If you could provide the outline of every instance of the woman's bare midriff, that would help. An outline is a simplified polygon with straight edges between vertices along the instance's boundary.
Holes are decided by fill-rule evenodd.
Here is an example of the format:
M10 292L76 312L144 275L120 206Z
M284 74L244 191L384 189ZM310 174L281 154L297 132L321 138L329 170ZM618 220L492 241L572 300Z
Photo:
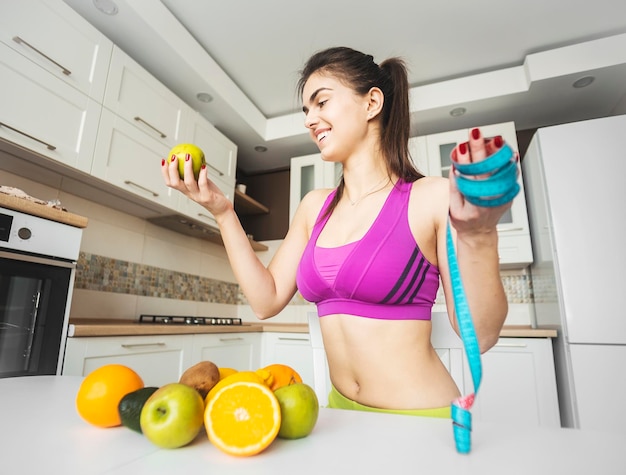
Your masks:
M407 320L390 321L344 315L330 315L319 318L332 382L337 390L346 397L367 406L390 409L424 409L448 406L461 393L430 343L431 321Z

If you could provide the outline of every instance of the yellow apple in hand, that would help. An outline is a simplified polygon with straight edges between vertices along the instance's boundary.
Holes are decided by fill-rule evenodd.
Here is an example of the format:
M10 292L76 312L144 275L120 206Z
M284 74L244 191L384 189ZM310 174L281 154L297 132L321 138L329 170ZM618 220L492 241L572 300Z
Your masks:
M196 180L198 179L199 173L202 166L206 163L204 153L200 148L193 144L185 143L177 145L171 149L168 155L170 159L174 154L178 159L178 166L180 178L184 179L184 166L187 153L191 156L193 173Z

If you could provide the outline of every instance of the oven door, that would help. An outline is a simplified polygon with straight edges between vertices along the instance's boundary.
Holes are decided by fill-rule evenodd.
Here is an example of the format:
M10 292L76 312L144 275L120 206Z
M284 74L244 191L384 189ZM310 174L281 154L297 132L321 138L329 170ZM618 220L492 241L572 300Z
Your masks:
M69 310L68 303L73 285L76 263L4 251L0 251L0 377L51 374L58 374L65 344L65 335Z

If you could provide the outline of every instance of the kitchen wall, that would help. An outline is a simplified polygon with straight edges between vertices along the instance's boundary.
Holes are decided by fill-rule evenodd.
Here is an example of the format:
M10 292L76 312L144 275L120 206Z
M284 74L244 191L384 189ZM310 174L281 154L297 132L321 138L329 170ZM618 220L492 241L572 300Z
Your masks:
M0 170L0 184L18 188L35 197L46 200L59 200L68 211L87 217L89 223L83 234L70 318L101 318L122 320L135 319L141 314L216 315L227 317L240 317L247 321L257 321L240 291L222 246L187 236L156 226L144 220L38 182ZM503 280L510 304L510 313L506 323L528 325L531 321L532 292L526 271L504 271ZM306 313L314 309L298 293L284 311L272 319L273 322L306 322ZM262 241L269 249L257 255L267 265L281 240ZM436 306L442 309L445 303L440 291Z

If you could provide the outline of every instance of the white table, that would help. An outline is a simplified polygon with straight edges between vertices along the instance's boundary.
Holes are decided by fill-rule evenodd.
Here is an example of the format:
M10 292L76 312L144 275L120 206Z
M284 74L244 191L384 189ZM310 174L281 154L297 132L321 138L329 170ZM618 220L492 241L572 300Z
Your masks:
M277 439L264 453L248 458L238 458L222 453L209 442L203 431L190 446L173 450L158 449L141 435L123 427L101 429L89 425L78 416L75 409L75 396L82 378L66 376L39 376L0 379L0 473L13 475L56 474L171 475L176 473L239 474L362 474L496 474L626 474L626 435L563 429L516 429L505 425L479 424L474 428L472 453L459 455L454 448L451 422L447 420L325 409L321 410L317 426L309 437L293 441Z

